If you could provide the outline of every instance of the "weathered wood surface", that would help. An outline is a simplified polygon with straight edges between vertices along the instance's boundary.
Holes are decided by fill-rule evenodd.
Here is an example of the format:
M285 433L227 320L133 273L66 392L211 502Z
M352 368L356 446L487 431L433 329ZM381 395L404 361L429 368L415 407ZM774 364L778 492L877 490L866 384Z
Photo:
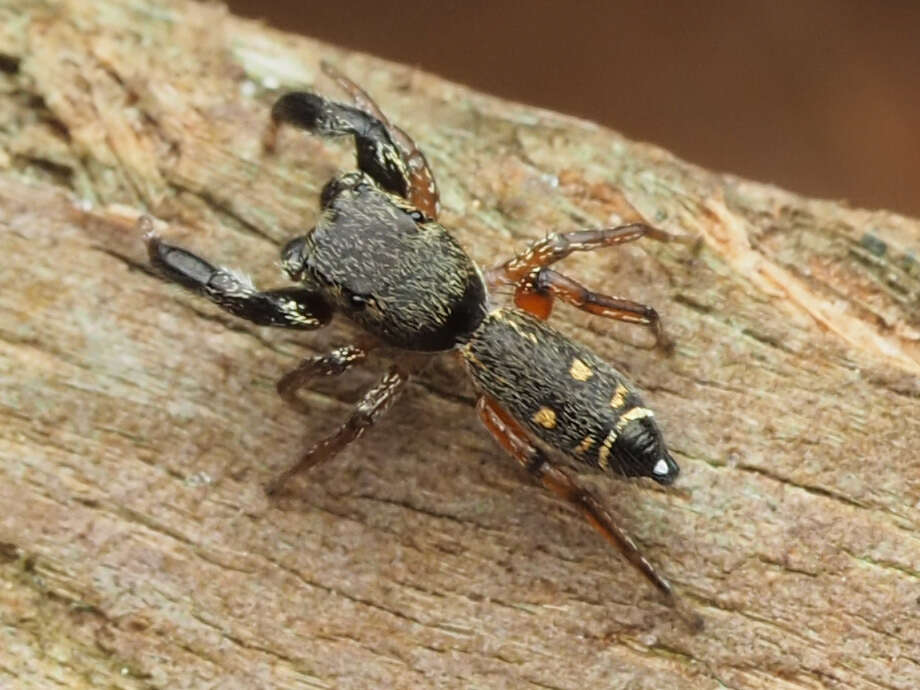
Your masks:
M0 687L227 688L615 687L910 688L920 687L920 312L920 223L888 213L861 211L704 171L592 124L482 96L428 75L238 20L213 4L6 1L0 14ZM702 236L701 252L650 243L569 259L565 268L588 284L654 304L678 345L672 357L641 349L645 332L559 308L553 322L626 370L648 394L684 472L674 490L586 476L707 623L695 636L661 605L651 588L566 507L530 483L480 428L471 409L472 393L457 363L448 360L418 381L380 426L305 484L300 499L272 504L261 486L343 416L357 391L376 376L372 366L312 391L309 419L285 409L272 382L299 358L348 340L346 325L307 335L251 327L150 276L133 220L143 209L172 224L169 233L213 258L252 271L261 284L277 284L276 244L312 224L319 186L351 157L345 148L286 131L278 157L265 156L259 141L275 86L335 88L318 74L319 59L331 60L365 87L423 145L442 185L445 222L476 259L489 264L549 230L611 224L622 205L616 190L666 230Z

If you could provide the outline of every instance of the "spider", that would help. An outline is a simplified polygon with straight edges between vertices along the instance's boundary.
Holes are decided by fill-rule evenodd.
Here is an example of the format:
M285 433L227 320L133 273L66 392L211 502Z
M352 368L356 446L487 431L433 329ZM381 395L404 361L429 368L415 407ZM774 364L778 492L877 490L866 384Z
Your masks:
M641 221L613 228L553 234L533 243L525 252L483 273L438 219L439 197L434 177L422 152L405 132L392 124L362 89L327 64L323 69L350 96L351 104L336 102L310 92L288 92L274 104L264 145L273 150L279 125L287 123L323 137L354 137L358 170L338 175L325 185L320 196L321 212L313 229L287 243L281 251L282 269L298 287L260 291L233 271L213 265L186 250L161 241L147 218L145 238L151 262L166 278L200 294L232 314L261 325L307 330L327 325L334 312L343 313L379 343L405 354L365 393L341 428L308 449L300 460L267 485L269 494L280 492L294 476L331 459L360 436L388 410L430 354L459 351L478 394L478 416L497 442L543 485L569 502L674 605L674 591L594 496L549 459L548 450L604 471L627 476L644 476L668 486L680 471L666 447L652 413L623 375L590 351L545 324L556 298L592 314L650 327L659 345L666 342L656 311L642 304L595 293L550 267L570 254L633 241L644 236L667 242L672 236ZM277 391L285 401L299 408L298 391L318 376L339 375L365 360L371 345L349 344L303 362L277 382ZM501 285L513 288L514 308L495 306L490 298Z

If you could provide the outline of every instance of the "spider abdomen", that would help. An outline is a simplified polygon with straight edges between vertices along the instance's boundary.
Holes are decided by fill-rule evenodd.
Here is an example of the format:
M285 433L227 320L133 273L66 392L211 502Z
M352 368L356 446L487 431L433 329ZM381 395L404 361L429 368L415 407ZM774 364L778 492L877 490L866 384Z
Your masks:
M672 483L680 470L667 451L651 412L623 375L585 347L572 341L537 319L521 311L498 309L488 314L462 351L474 382L481 391L495 400L543 443L569 457L596 467L628 476L648 476L663 484Z

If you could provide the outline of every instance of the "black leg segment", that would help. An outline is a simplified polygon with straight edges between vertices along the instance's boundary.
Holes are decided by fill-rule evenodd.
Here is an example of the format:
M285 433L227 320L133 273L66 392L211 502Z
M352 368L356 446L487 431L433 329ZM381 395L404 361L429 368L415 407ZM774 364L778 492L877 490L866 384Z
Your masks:
M300 288L287 288L268 291L258 291L248 279L224 268L215 267L194 254L178 247L164 243L153 232L148 232L145 236L151 263L166 278L206 297L226 311L256 324L306 330L316 329L328 323L332 315L332 308L318 295Z
M354 136L358 167L373 178L385 190L408 199L411 186L409 171L405 162L385 123L361 109L331 101L309 92L292 92L284 95L273 105L272 114L273 129L269 131L268 141L270 145L274 138L274 128L284 122L324 137Z
M409 191L406 198L419 210L430 219L436 219L439 213L439 194L434 175L423 153L410 136L404 130L390 122L370 96L359 86L329 63L324 61L321 66L325 74L337 82L340 88L351 97L351 104L381 121L387 128L391 138L398 148L408 172L408 183Z

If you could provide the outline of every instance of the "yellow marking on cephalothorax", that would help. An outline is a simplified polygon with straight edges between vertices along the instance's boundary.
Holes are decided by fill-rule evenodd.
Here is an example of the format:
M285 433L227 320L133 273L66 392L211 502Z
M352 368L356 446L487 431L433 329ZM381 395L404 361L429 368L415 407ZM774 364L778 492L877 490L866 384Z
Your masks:
M629 422L640 419L653 416L653 412L647 408L639 407L633 407L622 415L616 423L616 429L618 432L623 430Z
M573 379L580 381L586 381L593 375L593 371L580 358L573 358L569 372Z
M580 455L586 453L594 445L595 439L591 436L586 436L576 448L574 449L574 453Z
M624 384L620 383L617 387L610 401L610 406L614 409L618 409L622 407L629 392Z
M532 417L532 421L548 429L553 429L556 425L556 413L551 409L544 406L539 409Z
M602 470L607 470L609 467L609 455L613 444L617 437L617 433L615 430L611 430L605 439L598 453L598 463Z

